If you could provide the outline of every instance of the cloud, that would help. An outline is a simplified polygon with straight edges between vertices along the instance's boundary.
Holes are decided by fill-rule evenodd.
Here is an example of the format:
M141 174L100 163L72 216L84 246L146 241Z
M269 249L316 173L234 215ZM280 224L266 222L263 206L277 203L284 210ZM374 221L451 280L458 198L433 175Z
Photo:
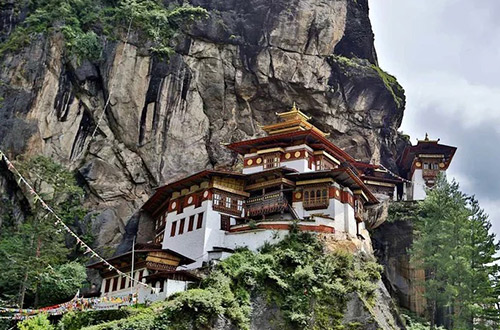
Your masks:
M427 131L432 138L441 138L442 143L457 146L458 150L448 172L449 177L455 177L461 184L462 190L469 194L475 194L489 216L495 232L500 235L500 172L497 168L500 163L500 81L500 67L497 63L500 56L500 27L496 15L500 10L500 1L492 0L477 1L459 0L426 0L412 1L390 0L371 0L370 5L370 15L375 35L376 47L380 64L383 69L395 75L406 91L407 104L401 130L411 135L413 143L417 137L422 139Z
M415 73L413 77L405 86L408 101L407 112L409 118L404 123L407 127L411 127L411 119L422 115L417 109L434 107L436 112L439 111L441 115L445 114L449 118L459 121L463 127L468 128L490 123L498 123L497 131L500 131L500 87L476 84L472 84L459 75L451 73L434 71L434 72Z

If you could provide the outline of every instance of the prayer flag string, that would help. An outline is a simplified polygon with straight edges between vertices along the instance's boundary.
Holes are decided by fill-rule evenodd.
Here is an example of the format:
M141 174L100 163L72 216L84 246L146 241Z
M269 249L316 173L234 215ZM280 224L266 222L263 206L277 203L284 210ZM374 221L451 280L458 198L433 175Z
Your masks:
M88 245L70 228L65 224L63 220L42 198L34 189L30 184L17 169L4 153L0 149L0 159L3 159L7 165L8 170L18 177L18 184L24 184L27 188L29 192L33 197L33 202L38 203L48 212L54 216L55 220L53 225L62 227L66 232L76 239L77 245L79 245L85 249L84 255L90 253L91 257L97 258L102 263L107 266L110 271L114 270L120 276L128 278L134 283L151 288L151 286L138 280L137 280L128 274L121 271L115 267L96 252Z

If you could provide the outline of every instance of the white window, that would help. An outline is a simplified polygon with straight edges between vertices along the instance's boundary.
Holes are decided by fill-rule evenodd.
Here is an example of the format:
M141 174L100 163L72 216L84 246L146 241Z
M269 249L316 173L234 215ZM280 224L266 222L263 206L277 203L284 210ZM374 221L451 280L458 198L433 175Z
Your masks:
M221 197L219 194L214 194L213 197L213 201L214 205L220 205Z
M237 209L238 211L242 211L243 209L243 200L237 200Z
M265 156L264 159L264 169L268 169L278 167L280 166L280 154L278 153L274 154L270 154Z
M231 208L231 198L227 196L226 195L225 202L225 207L227 208Z

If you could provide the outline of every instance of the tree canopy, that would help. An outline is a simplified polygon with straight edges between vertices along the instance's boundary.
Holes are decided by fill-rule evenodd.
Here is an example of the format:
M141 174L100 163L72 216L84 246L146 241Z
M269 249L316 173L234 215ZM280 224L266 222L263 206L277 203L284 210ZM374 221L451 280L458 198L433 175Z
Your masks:
M446 328L459 329L490 329L500 324L499 296L497 254L500 248L494 234L490 232L491 224L487 215L480 207L474 196L469 196L460 191L458 183L454 181L449 183L444 176L439 178L437 184L429 191L426 199L420 203L415 223L415 239L411 251L412 261L416 266L424 269L426 273L424 284L431 323L433 327L439 311L444 317Z

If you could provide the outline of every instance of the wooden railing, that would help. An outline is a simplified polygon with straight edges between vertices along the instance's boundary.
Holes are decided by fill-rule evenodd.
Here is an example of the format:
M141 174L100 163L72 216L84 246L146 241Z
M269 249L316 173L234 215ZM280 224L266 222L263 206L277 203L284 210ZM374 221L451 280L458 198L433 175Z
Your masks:
M423 169L423 177L426 178L434 178L438 176L439 172L439 170L437 169Z
M320 197L316 197L305 199L304 198L303 205L304 209L324 209L328 208L329 204L329 197L327 196L318 196Z
M260 196L249 198L246 202L246 215L251 216L264 215L279 212L286 210L288 203L285 197L282 192L277 192L275 193L271 193Z

